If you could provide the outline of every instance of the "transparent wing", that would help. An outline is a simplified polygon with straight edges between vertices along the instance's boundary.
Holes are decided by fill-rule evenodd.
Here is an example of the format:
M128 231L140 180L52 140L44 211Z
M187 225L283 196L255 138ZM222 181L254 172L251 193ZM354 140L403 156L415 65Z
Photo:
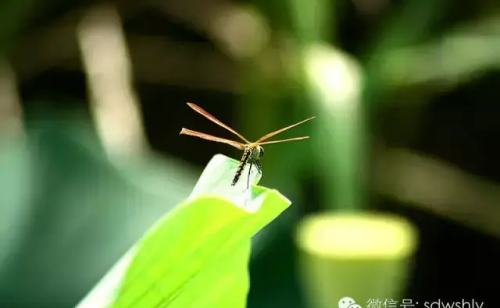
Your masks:
M258 143L262 144L261 141L263 141L280 133L289 129L297 126L315 118L315 116L313 116L295 124L289 126L273 132L266 135L262 137L254 143Z
M187 103L192 109L204 116L215 123L226 129L236 135L240 138L247 143L251 143L249 141L237 132L226 125L213 116L203 109L195 104L191 103Z
M277 143L292 141L302 140L307 139L310 137L308 136L302 136L304 137L299 137L287 139L282 140L270 141L266 142L258 143L258 145L265 145Z
M245 147L245 145L239 142L217 137L203 133L183 128L180 133L181 134L193 136L212 141L216 142L223 143L230 145L238 149L243 150Z

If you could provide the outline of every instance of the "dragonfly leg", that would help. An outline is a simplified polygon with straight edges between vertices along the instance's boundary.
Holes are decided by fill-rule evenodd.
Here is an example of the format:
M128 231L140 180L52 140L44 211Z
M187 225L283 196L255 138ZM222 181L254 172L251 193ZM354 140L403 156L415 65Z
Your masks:
M256 166L259 173L262 174L262 168L261 164L259 160L258 159L255 163Z
M247 182L247 191L249 188L249 184L251 172L253 164L254 163L250 162L249 167Z

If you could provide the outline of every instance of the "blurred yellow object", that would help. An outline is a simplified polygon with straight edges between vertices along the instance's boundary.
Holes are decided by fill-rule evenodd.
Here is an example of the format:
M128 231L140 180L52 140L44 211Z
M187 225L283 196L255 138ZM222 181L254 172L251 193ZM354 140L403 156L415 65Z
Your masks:
M399 300L405 287L411 258L418 244L417 233L412 224L403 218L392 215L366 212L359 213L347 213L319 214L306 218L299 226L296 239L300 252L300 268L302 272L304 291L310 307L319 308L333 307L337 308L340 300L346 297L352 298L358 305L365 307L369 299L388 300Z

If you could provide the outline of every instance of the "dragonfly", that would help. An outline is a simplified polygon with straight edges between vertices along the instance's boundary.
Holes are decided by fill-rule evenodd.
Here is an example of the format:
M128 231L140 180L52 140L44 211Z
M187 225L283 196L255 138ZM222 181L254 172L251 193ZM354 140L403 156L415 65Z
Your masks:
M255 166L260 174L262 174L262 169L260 160L264 155L264 150L262 146L265 145L308 139L310 136L305 136L286 139L273 141L264 141L282 132L311 120L315 118L315 115L304 120L265 135L256 141L255 142L251 142L237 132L197 105L192 103L187 103L193 110L239 137L244 143L214 136L204 133L183 128L179 134L192 136L211 141L227 144L243 151L238 167L232 181L231 186L235 186L239 180L247 164L249 164L249 178L252 166ZM247 190L249 186L249 179L247 182Z

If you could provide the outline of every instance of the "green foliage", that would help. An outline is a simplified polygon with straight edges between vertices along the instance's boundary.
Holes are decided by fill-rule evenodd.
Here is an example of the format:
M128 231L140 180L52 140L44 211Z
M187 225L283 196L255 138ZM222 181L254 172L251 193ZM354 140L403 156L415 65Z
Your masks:
M242 190L241 186L231 187L230 182L238 161L217 154L206 168L190 198L165 216L142 239L115 267L100 284L77 308L114 307L246 307L246 299L249 289L248 265L251 245L251 237L268 224L290 205L290 201L285 198L277 191L253 185L250 190ZM251 178L253 183L259 180L259 175L253 172ZM246 186L246 179L242 179L240 185Z

